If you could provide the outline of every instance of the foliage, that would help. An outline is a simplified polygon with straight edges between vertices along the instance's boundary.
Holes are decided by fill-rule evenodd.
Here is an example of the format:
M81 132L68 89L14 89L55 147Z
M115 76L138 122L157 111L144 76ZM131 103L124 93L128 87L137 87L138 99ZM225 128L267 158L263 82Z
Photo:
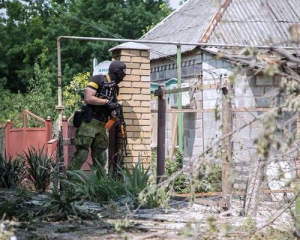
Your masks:
M47 27L51 21L50 15L52 11L47 4L40 1L29 4L31 2L27 0L28 1L6 1L4 7L6 11L6 15L0 18L0 22L5 34L2 39L3 47L3 52L1 60L1 78L6 88L16 93L19 90L24 93L29 80L32 75L33 71L34 62L37 61L44 67L52 60L49 54L49 49L55 49L55 41L52 48L48 48L51 42L46 42L47 31ZM48 63L46 60L48 57Z
M55 110L56 101L57 97L53 94L57 92L53 88L53 83L48 79L50 78L49 69L42 70L38 64L35 64L34 70L34 74L29 81L26 92L26 95L20 92L16 93L12 93L8 90L4 90L4 92L0 97L1 101L0 110L1 111L0 122L5 122L8 120L14 120L18 114L19 114L25 109L45 119L49 116L53 119L55 119L57 114Z
M125 166L121 168L118 165L119 173L122 179L114 178L112 173L107 174L99 163L91 166L91 172L86 172L79 170L67 171L67 179L63 180L64 189L72 190L74 195L79 196L91 201L96 201L100 202L119 199L125 196L129 199L130 206L134 208L140 204L145 207L150 207L165 206L170 194L166 194L166 187L162 186L157 187L156 184L151 184L149 168L145 169L139 160L138 163L131 169Z
M198 171L198 175L196 181L196 192L215 192L213 191L220 192L222 189L221 183L222 181L222 170L220 164L205 161L204 160L199 167Z
M84 199L80 193L75 194L72 190L59 191L55 184L51 190L50 197L50 201L45 202L35 216L37 217L41 217L48 220L54 221L59 221L67 219L79 219L77 218L86 219L95 219L97 215L93 213L84 208L83 205Z
M18 187L24 177L24 161L22 158L18 158L14 159L11 157L7 160L6 158L1 155L0 156L0 188L10 188L14 189Z
M84 90L87 85L90 74L89 72L85 73L81 73L75 76L71 82L69 83L71 84L66 85L64 89L63 94L65 109L65 114L66 116L70 116L79 106L81 106L84 96Z
M151 182L148 187L143 190L139 195L138 202L139 200L139 204L145 208L149 208L162 207L167 208L168 206L169 198L170 200L172 190L171 190L167 188L168 184L161 184L157 185L156 183L152 182Z
M3 90L3 91L0 97L1 101L0 108L1 113L0 118L0 123L2 124L8 121L8 120L12 120L19 114L24 110L23 105L25 102L25 98L23 94L19 92L17 93L12 93L8 90Z
M151 28L155 27L155 24L162 21L165 17L172 13L172 9L170 9L168 5L166 3L162 3L159 7L160 11L157 12L157 21L153 22L151 25L147 26L146 27L142 32L144 33L142 34L146 34L149 30L150 32Z
M25 160L26 164L26 179L31 183L29 186L30 188L32 183L33 186L35 191L40 192L45 192L54 178L56 170L56 164L53 160L53 156L47 156L44 151L44 148L37 150L36 151L34 147L32 147L28 149L28 153L24 151L24 155L22 156Z
M184 173L177 173L182 170L183 166L183 154L179 151L176 152L176 157L175 161L174 161L170 159L166 159L165 165L166 175L169 178L173 175L175 174L176 176L173 182L172 181L172 186L173 190L177 193L185 193L189 192L188 182L186 176L185 177Z
M140 193L148 187L149 180L150 174L149 168L145 169L143 165L139 159L136 165L131 169L130 170L127 166L123 166L121 169L119 166L119 172L120 174L123 178L124 182L124 186L126 193L127 196L131 198L133 203L136 204L138 203L138 198Z
M140 38L147 26L152 26L168 15L171 11L163 0L156 1L150 0L143 1L135 0L128 1L106 0L97 1L93 0L63 1L35 1L26 0L22 1L5 1L3 8L7 14L0 14L0 56L0 86L1 94L0 98L1 104L0 109L1 113L0 123L4 123L8 120L12 120L21 112L26 109L41 117L45 118L49 116L54 120L57 116L55 109L57 97L57 47L56 40L58 36L73 36L96 37L101 33L101 37L131 38L136 39ZM119 43L111 42L90 42L83 44L79 41L63 41L61 45L62 89L70 84L70 80L77 77L79 72L87 72L91 70L93 57L101 61L110 59L108 50ZM71 95L67 96L65 113L68 117L74 112L76 97Z
M23 108L28 110L37 115L45 119L49 116L53 119L57 118L56 117L55 105L57 104L57 100L56 91L54 87L53 81L50 80L51 76L49 72L49 68L41 69L39 65L36 62L34 65L34 76L30 78L25 97L25 104Z
M168 184L165 182L158 184L157 185L156 172L156 167L157 157L155 152L151 152L151 163L149 167L145 172L145 168L140 168L142 172L143 173L139 173L139 175L147 175L144 177L145 181L147 177L147 186L143 189L139 188L143 190L138 194L138 198L134 201L135 206L137 203L141 206L145 208L164 207L168 206L168 201L171 195L170 192L173 190L168 189ZM132 178L132 177L129 171L126 178Z
M113 179L109 174L108 176L99 162L90 166L90 172L86 172L81 170L66 171L67 179L63 180L63 184L64 188L73 188L75 194L78 194L88 200L100 202L118 198L126 193L124 187L123 182L117 179Z
M29 82L33 75L35 62L39 65L41 69L50 69L49 80L52 84L56 83L57 75L57 50L56 41L59 36L75 36L113 38L124 38L137 39L141 37L146 27L156 24L163 18L169 14L171 10L167 8L166 0L147 0L143 1L137 0L101 0L51 1L33 1L29 0L17 1L5 1L3 8L7 14L0 14L0 36L1 40L0 47L0 87L9 90L13 93L25 93ZM69 41L61 41L62 63L62 85L67 85L72 77L80 72L89 72L92 65L92 59L96 57L101 61L109 59L109 55L108 50L117 44L113 42L82 42L73 40Z

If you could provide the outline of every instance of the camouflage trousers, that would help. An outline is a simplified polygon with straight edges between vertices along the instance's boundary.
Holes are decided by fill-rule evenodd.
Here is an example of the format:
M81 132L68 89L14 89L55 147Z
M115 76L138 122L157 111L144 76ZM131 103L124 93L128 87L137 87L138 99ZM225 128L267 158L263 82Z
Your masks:
M83 121L81 125L77 130L75 136L75 146L76 150L72 159L69 164L69 170L79 170L86 161L88 157L89 149L90 147L93 163L97 161L104 167L107 162L106 150L108 147L108 138L105 127L105 123L99 121L93 118L90 123L86 123Z

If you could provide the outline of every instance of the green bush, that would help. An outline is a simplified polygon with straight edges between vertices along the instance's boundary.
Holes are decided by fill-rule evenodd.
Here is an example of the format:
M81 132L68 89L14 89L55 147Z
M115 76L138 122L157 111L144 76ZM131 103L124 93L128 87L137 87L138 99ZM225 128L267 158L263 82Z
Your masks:
M176 158L175 161L170 159L166 159L165 165L165 169L166 175L168 178L182 170L183 166L183 155L179 150L176 154ZM184 173L179 173L181 174L178 174L170 186L172 186L173 190L177 193L186 193L190 191L189 184L187 179Z
M222 185L221 187L222 177L222 169L220 164L204 161L200 166L198 170L198 175L196 181L196 192L218 192L222 191Z

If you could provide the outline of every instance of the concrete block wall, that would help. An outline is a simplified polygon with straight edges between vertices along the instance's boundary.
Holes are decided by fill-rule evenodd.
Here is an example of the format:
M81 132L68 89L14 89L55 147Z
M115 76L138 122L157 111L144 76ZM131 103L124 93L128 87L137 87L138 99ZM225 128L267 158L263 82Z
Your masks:
M151 151L150 147L151 141L151 128L150 124L151 120L150 95L150 69L149 48L143 44L129 43L124 43L112 49L111 48L112 58L118 60L125 62L127 67L126 72L126 76L123 81L119 84L120 88L120 93L118 97L118 101L122 103L124 116L126 122L127 136L128 143L127 148L128 156L122 155L124 163L129 166L135 165L139 159L145 164L150 164L151 160ZM119 135L118 144L119 149L122 149L122 140Z
M222 114L222 90L213 88L215 89L206 89L202 91L198 91L198 95L202 95L202 106L203 110L207 110L207 112L203 112L202 116L203 120L203 151L213 146L217 146L214 148L217 152L220 149L219 142L222 136L222 132L221 128L222 122L221 118ZM209 54L203 53L203 62L202 66L203 70L203 77L202 84L205 85L212 84L216 84L220 86L224 85L226 80L224 75L230 76L232 70L230 64L225 61L216 59L215 57ZM219 115L219 119L216 118L216 114L214 109L218 109L217 114Z
M247 127L241 128L248 123L252 121L257 117L264 112L263 107L267 110L273 106L273 96L272 91L279 87L279 81L272 77L260 76L254 76L238 75L235 83L234 90L234 108L243 108L254 109L252 110L237 112L236 111L233 120L233 125L234 129L242 129L236 133L234 137L236 139L236 144L234 144L235 156L235 161L243 160L247 160L249 163L258 157L254 154L255 150L255 147L253 143L253 140L259 137L262 132L262 127L261 123L257 121ZM257 110L258 108L262 108L262 111ZM252 154L248 154L250 150Z

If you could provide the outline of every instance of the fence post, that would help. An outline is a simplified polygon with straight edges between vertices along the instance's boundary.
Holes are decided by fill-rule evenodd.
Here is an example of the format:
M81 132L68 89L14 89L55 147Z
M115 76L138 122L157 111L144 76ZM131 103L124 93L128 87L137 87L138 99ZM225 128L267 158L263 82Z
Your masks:
M49 141L51 139L52 131L52 124L51 117L48 116L45 122L46 132L46 141Z
M159 86L157 90L154 92L155 96L158 96L158 123L157 121L158 129L157 127L158 132L157 153L157 183L159 183L163 180L165 164L165 141L166 121L166 107L165 90L164 86Z
M223 209L226 210L230 209L230 204L232 193L232 185L230 177L231 172L231 168L230 164L232 160L232 146L230 133L232 132L232 116L231 107L232 89L232 85L231 87L227 79L225 79L225 84L227 84L230 86L226 86L226 85L222 87L222 123L223 127L222 132L223 136L222 145L222 189Z
M11 153L10 135L10 131L12 126L12 122L9 120L8 122L7 120L6 127L6 159L8 160Z

